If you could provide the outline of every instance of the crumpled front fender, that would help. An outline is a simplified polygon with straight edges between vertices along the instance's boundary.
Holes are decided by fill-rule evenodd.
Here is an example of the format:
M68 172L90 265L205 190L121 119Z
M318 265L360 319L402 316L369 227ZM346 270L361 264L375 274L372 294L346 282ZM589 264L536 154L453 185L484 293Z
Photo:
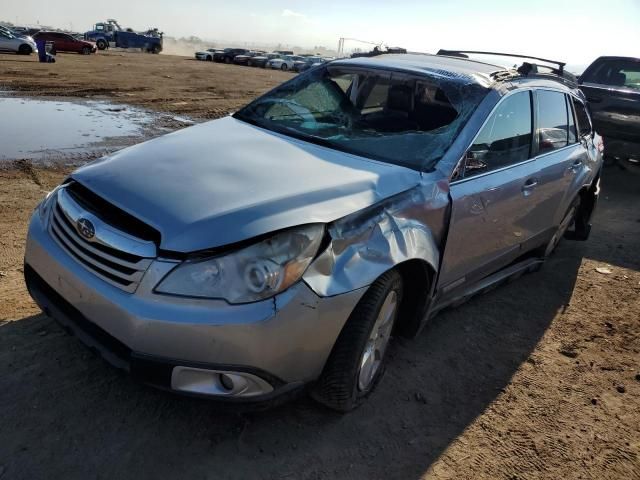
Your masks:
M329 245L312 264L302 278L319 296L334 296L370 285L383 273L406 261L417 259L426 262L434 273L438 271L440 255L439 246L442 240L448 215L449 198L448 193L448 182L442 180L427 182L423 181L420 185L368 208L347 216L330 224L328 230L331 240Z

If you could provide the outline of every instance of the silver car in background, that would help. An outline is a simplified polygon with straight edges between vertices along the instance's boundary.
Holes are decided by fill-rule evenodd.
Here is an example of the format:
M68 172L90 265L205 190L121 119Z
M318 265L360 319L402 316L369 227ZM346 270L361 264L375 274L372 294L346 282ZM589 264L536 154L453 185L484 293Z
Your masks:
M37 53L38 51L35 41L31 36L20 34L0 25L0 52L14 52L21 55L29 55L32 53Z
M389 340L396 335L414 336L434 314L506 279L538 268L562 237L586 240L599 189L603 144L592 128L582 92L558 74L528 74L453 56L399 55L333 61L311 70L272 90L232 116L189 128L118 152L79 169L44 199L31 218L25 258L25 276L30 293L42 309L110 361L148 384L182 393L240 402L255 402L287 397L306 386L317 401L345 412L360 404L382 377Z

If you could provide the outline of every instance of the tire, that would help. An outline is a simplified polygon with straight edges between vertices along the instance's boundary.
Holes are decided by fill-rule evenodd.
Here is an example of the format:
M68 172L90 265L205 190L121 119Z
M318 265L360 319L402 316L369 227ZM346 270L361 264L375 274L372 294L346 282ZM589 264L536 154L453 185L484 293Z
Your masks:
M18 54L23 55L30 55L33 51L32 47L28 45L24 44L22 46L21 44L18 50Z
M232 62L231 58L227 57L224 58L224 63L229 64L233 63Z
M108 43L104 40L101 39L96 42L96 45L99 50L103 50L107 49L108 45Z
M551 256L561 241L566 235L568 230L575 222L576 215L580 207L580 197L578 196L572 203L565 214L558 228L548 243L543 253L543 258L545 259Z
M342 412L348 412L359 406L375 388L384 372L389 341L402 302L403 286L402 279L398 271L392 270L382 275L367 291L351 314L336 342L320 377L311 393L312 397L317 401L332 409ZM381 339L386 342L381 352L376 349Z
M205 60L206 61L213 61L213 58L211 56L207 56Z
M87 46L86 46L82 48L81 54L86 55L90 55L91 53L91 48Z
M285 63L284 62L281 66L281 70L283 71L287 71L288 69L288 65Z

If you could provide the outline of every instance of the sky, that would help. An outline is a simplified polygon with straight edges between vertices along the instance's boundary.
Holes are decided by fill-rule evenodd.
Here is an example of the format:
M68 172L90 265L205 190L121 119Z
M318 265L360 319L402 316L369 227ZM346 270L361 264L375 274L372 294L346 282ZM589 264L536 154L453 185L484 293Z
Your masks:
M43 24L85 32L96 22L109 18L116 18L122 26L142 30L153 26L173 37L195 36L218 43L251 42L274 45L279 43L310 48L320 45L336 50L340 36L404 47L411 51L436 52L439 48L511 52L564 60L576 67L583 67L600 55L640 56L640 0L482 0L397 0L391 1L369 0L285 0L241 1L217 0L111 0L104 2L88 2L84 0L0 0L0 19L19 24ZM348 41L345 48L368 47L353 41Z

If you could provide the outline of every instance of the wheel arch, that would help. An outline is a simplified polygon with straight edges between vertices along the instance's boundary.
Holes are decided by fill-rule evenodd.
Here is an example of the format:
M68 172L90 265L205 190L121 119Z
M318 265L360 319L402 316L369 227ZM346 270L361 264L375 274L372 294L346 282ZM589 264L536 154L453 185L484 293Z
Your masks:
M403 281L403 286L404 290L398 318L395 327L395 333L408 338L412 338L416 336L420 330L432 298L433 292L433 287L436 276L436 270L433 265L421 259L412 259L393 267L398 270Z

